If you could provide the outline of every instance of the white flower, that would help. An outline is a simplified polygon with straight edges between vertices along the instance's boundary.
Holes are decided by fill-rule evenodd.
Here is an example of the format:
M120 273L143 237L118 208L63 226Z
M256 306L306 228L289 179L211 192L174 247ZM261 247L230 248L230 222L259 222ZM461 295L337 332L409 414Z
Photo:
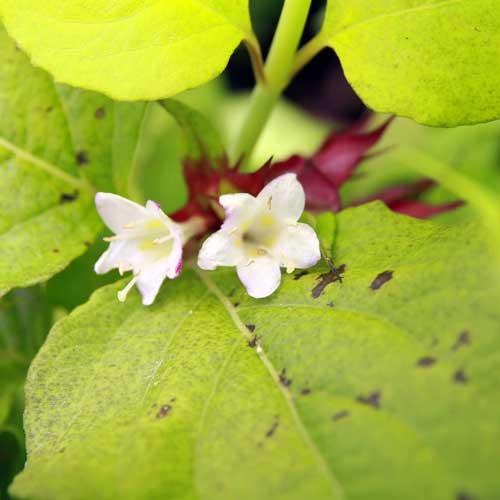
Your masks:
M109 248L101 255L94 268L96 273L103 274L114 268L118 269L121 275L127 271L133 271L133 278L124 289L118 292L118 299L123 302L135 283L142 296L142 304L147 305L152 304L165 278L175 279L181 271L183 244L200 229L198 219L181 224L176 223L163 213L159 205L149 200L144 207L127 199L114 194L98 192L95 197L95 204L98 212L103 221L116 234L104 240L110 242Z
M297 222L302 214L305 204L305 196L304 191L295 174L285 174L271 181L256 197L243 193L220 196L219 201L225 211L226 218L220 230L211 236L204 242L198 257L198 265L203 269L212 270L219 266L236 266L238 275L250 296L257 298L267 297L275 291L280 284L281 276L280 267L285 267L290 274L295 268L308 268L316 264L320 258L319 241L313 229L308 225Z

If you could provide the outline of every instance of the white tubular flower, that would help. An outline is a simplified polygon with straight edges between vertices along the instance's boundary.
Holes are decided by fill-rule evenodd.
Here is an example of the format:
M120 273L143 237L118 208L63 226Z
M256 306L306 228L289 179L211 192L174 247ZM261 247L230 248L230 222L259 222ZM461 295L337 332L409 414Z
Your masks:
M316 264L320 258L319 241L313 229L308 225L297 222L302 214L305 204L304 190L294 174L289 173L276 178L263 188L257 197L242 193L221 196L219 200L225 211L225 220L220 230L212 235L204 242L198 257L198 264L201 269L212 270L219 266L236 266L238 276L245 287L249 295L255 298L262 298L271 295L279 286L281 279L280 267L284 267L289 274L296 268L308 268Z
M94 266L96 274L103 274L116 267L122 275L126 271L133 271L133 278L124 289L118 292L118 299L123 302L135 283L142 296L142 304L147 305L152 304L165 278L174 279L179 275L182 263L182 247L200 228L200 223L197 219L181 224L172 221L154 201L148 201L144 207L127 199L114 194L100 192L95 195L95 205L102 220L115 235L104 239L110 243L109 247L101 256Z

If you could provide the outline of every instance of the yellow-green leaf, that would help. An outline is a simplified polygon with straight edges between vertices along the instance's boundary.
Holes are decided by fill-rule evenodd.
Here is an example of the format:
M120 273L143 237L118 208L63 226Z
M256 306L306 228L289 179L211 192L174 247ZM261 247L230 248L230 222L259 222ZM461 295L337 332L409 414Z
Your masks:
M329 0L323 29L315 44L332 46L339 56L348 80L367 105L376 110L410 117L424 124L450 126L488 121L500 117L500 9L497 0Z
M257 43L251 29L247 0L116 0L112 2L100 0L62 2L57 0L1 0L0 12L9 32L30 55L33 62L53 74L56 80L76 86L99 91L119 99L155 99L174 95L186 89L200 85L221 73L234 49L244 39L255 49Z

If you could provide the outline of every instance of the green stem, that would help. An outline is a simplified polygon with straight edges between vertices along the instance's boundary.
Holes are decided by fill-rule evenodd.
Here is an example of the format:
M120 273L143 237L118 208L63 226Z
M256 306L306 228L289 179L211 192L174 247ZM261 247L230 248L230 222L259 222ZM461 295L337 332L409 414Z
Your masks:
M264 128L280 95L288 83L290 72L311 4L311 0L285 0L283 8L277 28L265 66L265 82L259 82L253 91L249 109L238 138L233 153L233 159L237 159L244 154L246 164Z

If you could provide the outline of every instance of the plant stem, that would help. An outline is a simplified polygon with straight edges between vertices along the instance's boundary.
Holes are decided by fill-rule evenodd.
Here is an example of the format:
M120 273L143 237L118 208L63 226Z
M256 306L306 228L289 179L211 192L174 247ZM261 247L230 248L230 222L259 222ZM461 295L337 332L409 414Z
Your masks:
M244 154L244 164L247 163L264 127L267 122L280 95L288 83L290 72L311 4L311 0L285 0L283 8L277 28L265 66L265 82L259 82L256 86L252 95L249 109L238 137L233 153L234 161Z

